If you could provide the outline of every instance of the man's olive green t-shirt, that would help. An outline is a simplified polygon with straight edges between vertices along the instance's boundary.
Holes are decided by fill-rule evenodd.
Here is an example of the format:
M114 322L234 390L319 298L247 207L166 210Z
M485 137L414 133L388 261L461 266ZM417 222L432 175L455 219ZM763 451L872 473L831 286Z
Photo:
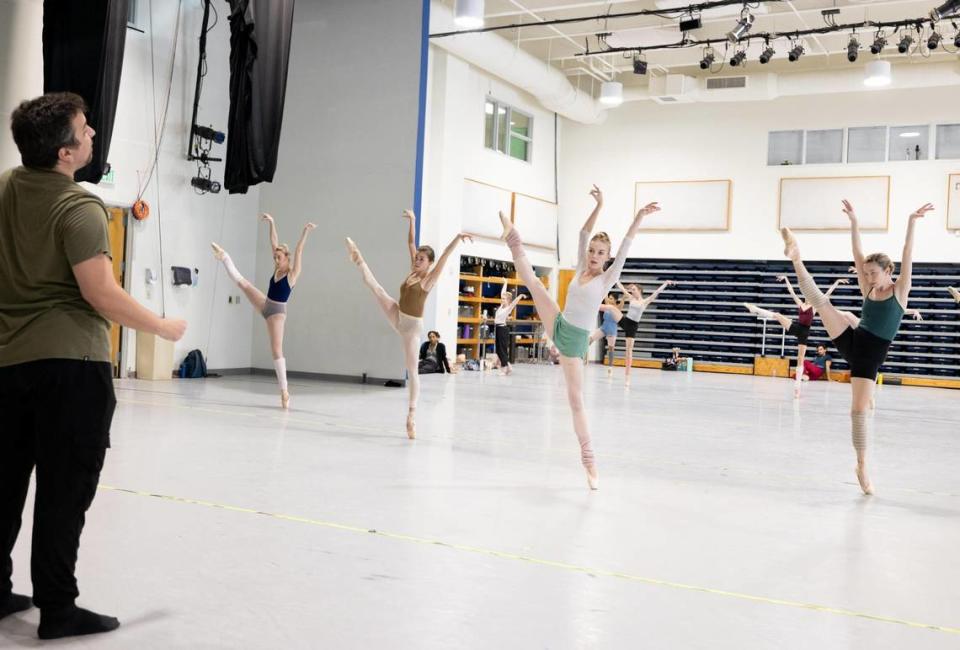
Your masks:
M71 267L101 254L110 255L106 209L102 201L66 176L54 171L18 167L0 174L0 367L44 359L83 359L110 362L109 322L96 312L84 299Z

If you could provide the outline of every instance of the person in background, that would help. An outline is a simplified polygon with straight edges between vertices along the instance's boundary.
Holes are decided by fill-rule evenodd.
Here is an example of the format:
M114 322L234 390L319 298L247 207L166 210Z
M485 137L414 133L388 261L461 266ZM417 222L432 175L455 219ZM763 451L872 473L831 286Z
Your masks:
M803 366L803 380L817 380L824 376L828 382L832 380L830 371L832 364L832 360L823 344L817 346L816 351L816 355L813 360L805 360Z
M421 345L419 353L419 364L418 368L419 374L446 373L452 373L447 355L445 346L440 340L440 334L436 331L428 331L428 340Z
M0 175L0 413L3 419L0 453L0 618L30 608L31 597L12 592L12 555L33 470L37 468L31 555L32 603L40 608L39 638L52 639L112 631L121 625L117 619L77 607L76 561L86 513L93 501L110 439L110 428L116 402L112 380L110 321L177 342L188 326L184 320L161 318L138 303L118 285L113 274L106 208L101 200L73 181L75 173L92 160L94 130L87 124L85 100L73 93L50 93L21 103L11 114L11 130L23 164Z

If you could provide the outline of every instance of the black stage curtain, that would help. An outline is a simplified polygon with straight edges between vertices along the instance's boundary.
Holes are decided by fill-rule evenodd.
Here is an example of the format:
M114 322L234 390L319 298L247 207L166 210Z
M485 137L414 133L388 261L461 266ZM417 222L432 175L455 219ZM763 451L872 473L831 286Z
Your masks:
M104 174L111 142L121 75L128 15L128 0L44 0L43 32L44 80L44 92L73 92L83 97L89 108L86 120L96 132L92 162L76 173L75 180L98 183Z
M265 181L272 181L276 168L284 103L295 0L228 0L231 9L230 102L224 184L230 193L245 193L249 186Z

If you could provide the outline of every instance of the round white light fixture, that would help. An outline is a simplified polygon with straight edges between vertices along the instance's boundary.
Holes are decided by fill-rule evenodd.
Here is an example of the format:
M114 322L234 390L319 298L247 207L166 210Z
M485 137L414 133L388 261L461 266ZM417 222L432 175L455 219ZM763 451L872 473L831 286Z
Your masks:
M465 29L475 29L483 26L484 22L484 0L455 0L454 19L454 23L459 27Z
M612 107L619 106L623 101L623 86L621 82L609 81L601 84L599 101L606 106Z
M881 87L890 85L892 79L891 74L891 66L890 62L882 60L873 60L866 65L865 72L864 85L870 87Z

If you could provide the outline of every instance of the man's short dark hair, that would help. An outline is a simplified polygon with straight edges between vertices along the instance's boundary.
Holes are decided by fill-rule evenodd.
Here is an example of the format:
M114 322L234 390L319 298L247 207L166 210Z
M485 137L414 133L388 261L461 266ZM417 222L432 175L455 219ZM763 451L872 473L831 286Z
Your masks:
M78 113L87 112L87 107L82 97L76 94L67 92L56 92L43 95L34 99L23 101L13 112L11 118L11 129L14 140L20 152L23 166L45 169L51 169L55 167L59 158L59 150L63 147L76 147L79 143L75 138L72 121Z

